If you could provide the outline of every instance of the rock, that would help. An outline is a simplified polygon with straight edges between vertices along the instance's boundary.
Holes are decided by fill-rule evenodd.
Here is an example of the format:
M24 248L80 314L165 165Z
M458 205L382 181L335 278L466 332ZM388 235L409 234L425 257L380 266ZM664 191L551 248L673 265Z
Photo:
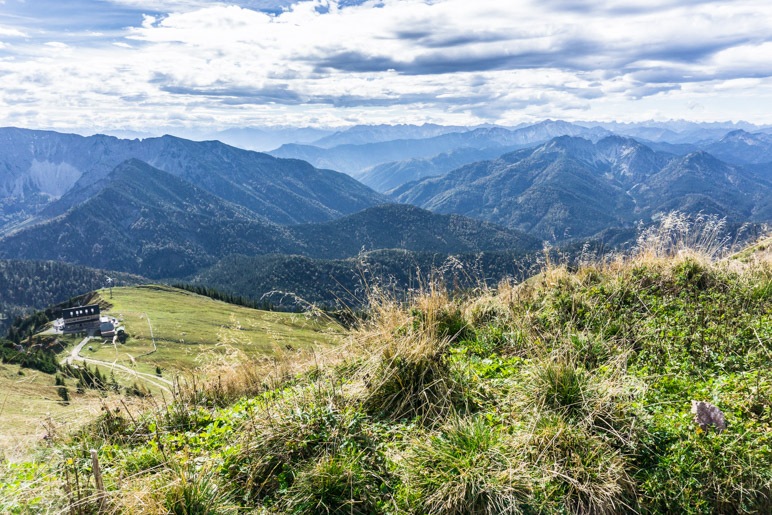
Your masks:
M691 411L694 415L694 421L703 431L707 431L712 425L719 433L727 428L725 417L723 413L719 408L712 404L707 402L693 400Z

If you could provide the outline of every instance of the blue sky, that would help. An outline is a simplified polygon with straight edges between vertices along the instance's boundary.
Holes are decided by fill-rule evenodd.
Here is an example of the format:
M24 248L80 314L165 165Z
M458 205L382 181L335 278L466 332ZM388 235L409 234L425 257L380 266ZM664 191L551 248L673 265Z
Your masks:
M744 120L760 124L772 124L772 2L759 0L714 1L710 0L303 0L246 0L234 3L191 0L0 0L0 124L38 128L155 131L162 127L221 129L232 127L276 125L338 126L359 123L513 124L544 119L623 121L682 119L701 121Z

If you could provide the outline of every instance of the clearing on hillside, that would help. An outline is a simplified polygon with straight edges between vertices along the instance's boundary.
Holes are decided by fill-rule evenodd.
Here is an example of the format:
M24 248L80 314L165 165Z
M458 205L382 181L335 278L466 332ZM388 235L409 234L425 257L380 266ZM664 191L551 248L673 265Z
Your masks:
M207 364L240 353L250 357L271 355L280 350L306 350L334 345L343 328L328 320L306 314L263 311L230 304L176 288L158 285L113 288L112 297L107 289L98 292L100 304L110 306L104 311L122 321L129 337L125 344L94 344L93 351L83 350L81 356L103 361L107 361L134 368L139 372L155 374L158 367L170 373L190 371Z

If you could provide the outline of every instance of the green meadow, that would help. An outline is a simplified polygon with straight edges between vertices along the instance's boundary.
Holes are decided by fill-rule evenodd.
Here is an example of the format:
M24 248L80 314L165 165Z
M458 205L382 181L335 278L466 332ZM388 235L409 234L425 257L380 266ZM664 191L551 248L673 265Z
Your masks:
M113 288L111 297L109 290L99 290L100 303L110 306L105 312L121 321L129 336L125 344L100 344L95 341L91 346L93 350L83 349L82 356L133 367L142 372L155 374L157 366L170 373L186 372L235 356L260 357L290 350L304 351L332 346L341 334L341 328L328 320L304 314L262 311L230 304L159 284L135 287Z

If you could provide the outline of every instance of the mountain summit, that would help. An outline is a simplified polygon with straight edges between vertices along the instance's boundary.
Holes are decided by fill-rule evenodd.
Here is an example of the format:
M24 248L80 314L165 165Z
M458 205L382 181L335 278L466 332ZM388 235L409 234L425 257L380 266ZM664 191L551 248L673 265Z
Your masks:
M582 138L561 136L539 146L506 154L495 160L469 164L440 177L428 178L396 188L391 194L399 201L413 204L441 213L455 213L479 218L524 231L541 238L558 240L590 236L609 227L628 225L638 220L647 220L658 213L674 210L713 213L739 222L769 220L772 186L741 167L729 165L704 152L693 153L683 157L657 152L633 139L609 136L595 143Z

